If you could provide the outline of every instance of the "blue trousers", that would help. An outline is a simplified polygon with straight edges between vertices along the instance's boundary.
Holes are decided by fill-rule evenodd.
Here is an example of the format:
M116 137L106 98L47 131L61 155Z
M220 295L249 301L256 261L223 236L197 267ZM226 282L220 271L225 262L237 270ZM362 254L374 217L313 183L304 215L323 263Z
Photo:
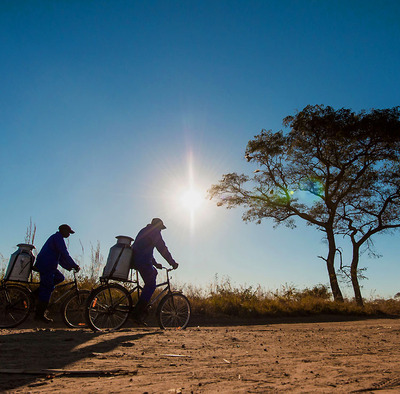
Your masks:
M156 284L157 270L151 265L147 264L143 264L138 267L137 268L144 282L144 287L139 299L147 303L149 302L156 288Z
M52 293L56 285L64 281L65 277L58 269L54 271L46 272L40 272L40 284L38 294L38 299L43 302L49 302Z

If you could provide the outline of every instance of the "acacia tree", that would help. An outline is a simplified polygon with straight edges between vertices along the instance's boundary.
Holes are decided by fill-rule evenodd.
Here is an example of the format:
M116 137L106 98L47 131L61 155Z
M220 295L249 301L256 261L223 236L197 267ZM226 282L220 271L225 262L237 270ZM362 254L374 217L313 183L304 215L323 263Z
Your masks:
M256 163L258 167L254 176L250 177L243 174L232 173L224 175L218 184L212 186L209 192L211 198L217 199L217 205L223 205L230 209L239 205L245 208L242 220L259 222L267 217L273 219L276 225L285 224L290 227L295 227L295 219L302 219L323 233L328 245L328 250L325 259L334 300L343 301L343 297L339 287L334 265L337 248L335 236L339 233L356 236L353 226L357 226L359 232L365 216L356 201L370 206L370 187L373 183L378 195L382 187L384 180L379 171L393 176L397 158L399 133L399 109L355 113L348 109L340 109L336 111L331 107L317 106L308 106L295 115L284 118L284 125L290 127L290 131L285 134L281 131L275 132L264 130L248 143L245 156L249 162ZM391 209L395 212L397 208L390 203ZM353 248L359 256L359 250Z
M360 144L364 144L369 153L365 155L364 165L368 168L359 183L354 189L354 195L351 195L342 202L340 212L340 220L338 224L339 232L346 235L350 238L352 246L352 256L350 268L350 276L357 304L363 306L363 301L358 280L359 265L361 249L364 245L369 252L373 247L372 236L379 233L392 231L400 227L400 143L400 118L399 107L387 110L373 111L369 114L364 114L364 122L369 125L371 131L360 140Z
M381 232L389 232L400 227L399 210L399 202L400 194L398 185L395 190L375 196L380 200L371 207L361 207L357 200L354 205L350 204L344 208L343 217L345 223L340 223L343 227L343 233L350 238L352 246L352 256L350 268L350 277L353 288L356 301L358 305L363 306L363 300L359 283L359 270L360 252L363 245L366 245L366 249L371 250L373 244L371 237L375 234ZM363 212L363 220L359 221L360 212Z

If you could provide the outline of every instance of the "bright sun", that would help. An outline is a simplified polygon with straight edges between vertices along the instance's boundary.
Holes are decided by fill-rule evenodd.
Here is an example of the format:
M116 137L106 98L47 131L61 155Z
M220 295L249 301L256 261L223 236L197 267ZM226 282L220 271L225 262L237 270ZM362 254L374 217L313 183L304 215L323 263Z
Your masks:
M184 208L192 212L193 212L199 209L202 204L204 200L202 193L195 189L191 188L183 192L180 197L180 202Z

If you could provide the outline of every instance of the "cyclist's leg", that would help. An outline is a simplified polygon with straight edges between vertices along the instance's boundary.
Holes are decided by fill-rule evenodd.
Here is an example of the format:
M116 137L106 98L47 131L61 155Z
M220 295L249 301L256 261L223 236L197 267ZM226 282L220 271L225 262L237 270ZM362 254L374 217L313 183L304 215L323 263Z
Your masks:
M38 293L38 299L36 308L35 319L43 322L48 323L53 322L45 314L51 295L54 290L56 284L60 283L64 280L64 276L60 271L56 270L57 271L44 272L40 270L40 283Z
M64 275L58 270L56 270L54 274L54 286L55 286L63 282L65 279Z
M55 288L55 286L63 282L65 279L64 275L58 270L47 272L41 271L39 272L40 276L40 282L38 290L38 294L37 294L39 301L45 302L49 303L51 295Z
M147 311L147 307L150 300L156 288L156 284L157 270L153 266L147 265L141 266L138 270L144 282L144 286L141 294L137 303L134 308L132 313L132 317L137 320L142 321Z
M144 265L144 266L138 269L141 276L144 282L144 286L141 294L139 298L139 301L143 303L148 303L150 300L156 288L157 269L152 266L148 265Z

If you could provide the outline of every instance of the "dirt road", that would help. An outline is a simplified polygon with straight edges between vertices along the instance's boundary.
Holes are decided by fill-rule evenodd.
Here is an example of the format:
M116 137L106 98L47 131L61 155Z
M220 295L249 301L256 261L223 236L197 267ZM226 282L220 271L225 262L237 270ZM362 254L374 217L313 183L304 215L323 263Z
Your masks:
M380 319L374 320L335 322L309 322L277 321L266 324L219 326L193 326L183 331L163 331L155 327L147 328L133 327L110 333L94 333L89 330L71 330L60 327L52 328L29 328L0 330L0 391L12 393L48 393L52 392L71 393L271 393L291 392L302 393L347 393L362 390L366 392L400 392L400 319Z

